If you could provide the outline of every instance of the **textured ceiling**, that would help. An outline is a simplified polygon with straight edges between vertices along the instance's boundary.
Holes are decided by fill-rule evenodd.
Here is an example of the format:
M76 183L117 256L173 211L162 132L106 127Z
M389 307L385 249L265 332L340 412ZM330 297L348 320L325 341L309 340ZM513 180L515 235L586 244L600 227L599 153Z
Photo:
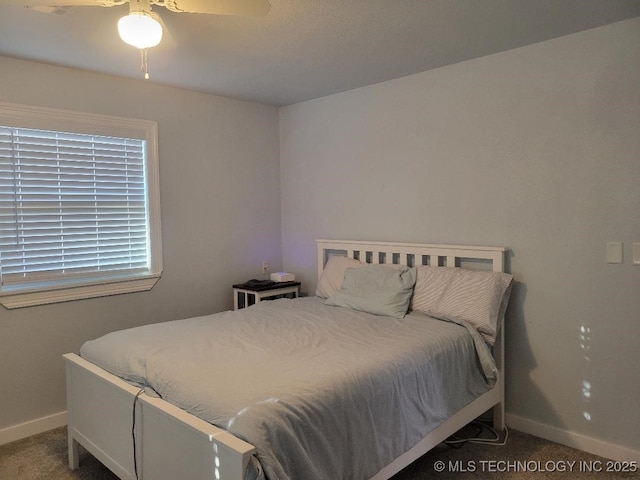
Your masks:
M148 50L150 81L220 95L281 106L331 94L515 48L611 23L640 15L640 0L270 0L272 9L266 17L256 18L173 13L155 6L169 30L160 46ZM11 0L0 0L0 54L128 77L142 79L139 52L118 39L116 20L128 12L128 5L113 7L72 7L63 14L41 13L13 4Z

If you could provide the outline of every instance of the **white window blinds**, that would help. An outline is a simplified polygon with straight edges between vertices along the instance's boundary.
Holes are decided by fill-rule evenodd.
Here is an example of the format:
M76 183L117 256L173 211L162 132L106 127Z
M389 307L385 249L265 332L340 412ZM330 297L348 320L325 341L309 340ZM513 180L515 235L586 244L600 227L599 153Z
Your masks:
M68 278L120 271L145 271L148 267L148 235L145 194L144 161L145 142L141 140L0 126L0 264L3 286L28 281L40 282L58 278L62 275Z

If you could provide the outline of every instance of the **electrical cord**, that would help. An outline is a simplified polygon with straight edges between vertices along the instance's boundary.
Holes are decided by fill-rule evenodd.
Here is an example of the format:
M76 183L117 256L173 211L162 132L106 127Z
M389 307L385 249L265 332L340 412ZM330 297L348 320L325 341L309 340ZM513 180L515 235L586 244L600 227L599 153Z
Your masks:
M135 429L136 423L136 406L139 396L145 391L143 386L137 393L134 399L133 405L132 422L132 430L133 450L134 470L136 479L139 480L137 464L136 439Z
M452 448L458 449L463 447L466 442L467 444L468 438L460 439L454 434L446 440L444 443ZM482 432L484 430L482 426L473 422L468 425L474 427L478 430L469 438L478 438Z
M509 435L509 431L505 424L505 438L500 442L500 434L492 427L479 421L475 421L470 423L480 430L473 436L465 438L457 438L453 436L448 439L443 443L454 448L460 448L461 444L468 443L466 442L472 443L497 446L503 446L507 443ZM486 438L479 436L484 430L488 430L493 434L494 438Z

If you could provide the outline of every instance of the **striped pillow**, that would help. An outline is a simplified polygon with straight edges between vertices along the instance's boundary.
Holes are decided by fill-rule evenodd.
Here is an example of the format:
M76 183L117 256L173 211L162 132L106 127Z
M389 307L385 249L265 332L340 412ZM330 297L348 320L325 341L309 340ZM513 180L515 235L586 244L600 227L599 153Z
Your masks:
M513 276L509 274L496 272L467 270L460 268L421 266L417 268L417 276L412 303L413 310L438 318L456 321L462 320L471 324L482 335L486 342L492 345L495 341L497 330L498 320L504 316L508 303Z

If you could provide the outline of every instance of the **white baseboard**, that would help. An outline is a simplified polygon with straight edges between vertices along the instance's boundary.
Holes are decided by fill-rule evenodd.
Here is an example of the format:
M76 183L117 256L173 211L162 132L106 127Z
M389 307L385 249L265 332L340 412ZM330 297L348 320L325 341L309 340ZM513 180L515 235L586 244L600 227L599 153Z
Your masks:
M2 429L0 429L0 445L8 443L41 433L63 426L67 424L67 412L63 411L58 413L16 425Z
M609 459L623 462L627 461L640 463L640 451L633 450L626 447L610 443L580 434L544 424L539 423L513 414L506 414L506 423L510 428L558 443L586 452Z

